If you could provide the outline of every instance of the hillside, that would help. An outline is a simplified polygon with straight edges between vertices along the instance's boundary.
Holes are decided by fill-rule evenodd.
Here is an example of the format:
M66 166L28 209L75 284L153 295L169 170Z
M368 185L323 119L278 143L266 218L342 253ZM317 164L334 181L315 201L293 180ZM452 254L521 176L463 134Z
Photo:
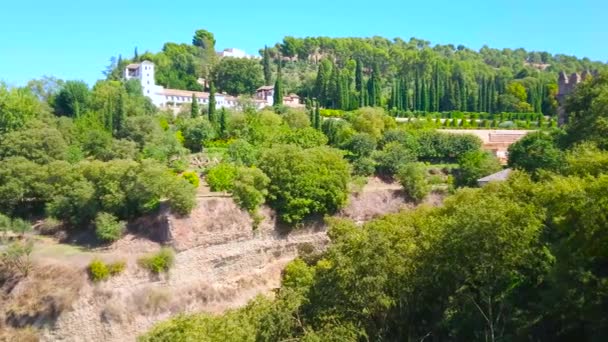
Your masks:
M239 89L248 89L245 93L251 94L258 86L275 84L278 72L278 60L282 65L282 81L285 93L297 93L302 98L319 100L322 107L350 110L365 106L382 106L397 112L410 111L433 112L453 111L484 112L532 112L555 116L557 108L556 102L558 73L563 71L567 73L606 70L606 64L564 55L518 49L496 49L485 46L478 51L459 45L432 45L428 41L412 38L408 41L397 38L391 40L380 37L365 38L289 37L269 48L260 49L261 61L251 60L247 63L248 78L244 79L236 68L234 58L218 58L214 54L213 34L204 30L198 30L193 39L194 45L186 44L166 43L159 53L147 52L129 59L117 58L109 67L108 74L110 79L118 78L125 65L132 62L151 60L158 66L157 82L169 88L201 90L203 86L195 81L200 77L217 83L219 90L234 94ZM252 86L241 87L245 82Z

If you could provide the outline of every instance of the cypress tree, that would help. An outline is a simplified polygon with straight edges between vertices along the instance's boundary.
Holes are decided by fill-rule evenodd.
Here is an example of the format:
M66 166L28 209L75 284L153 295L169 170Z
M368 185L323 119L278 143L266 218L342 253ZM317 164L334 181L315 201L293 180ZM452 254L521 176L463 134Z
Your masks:
M284 90L283 92L282 78L281 61L279 60L277 72L277 77L275 83L273 97L273 106L278 106L283 104Z
M318 130L322 129L321 128L321 120L319 103L320 102L316 101L315 106L314 124L314 128L315 128Z
M123 128L126 120L125 95L125 91L123 90L122 89L119 93L118 97L118 101L116 113L116 118L115 118L113 123L113 127L115 134L120 132Z
M309 119L311 126L315 127L315 113L316 109L315 104L316 101L313 101L313 103L311 103L309 108L308 109ZM308 98L307 101L309 101Z
M402 109L408 111L409 111L410 107L409 94L409 88L408 86L409 80L408 78L404 78L402 82L402 94L403 92L402 99Z
M341 103L340 94L341 90L340 81L340 75L338 67L336 65L332 65L332 70L328 86L328 92L326 107L328 107L336 109L341 108Z
M200 111L197 99L195 94L193 92L192 96L191 107L191 117L194 118L198 116L200 112Z
M375 88L374 84L373 73L367 83L367 105L373 108L376 104L375 103Z
M139 60L138 49L136 46L134 49L134 55L133 60L134 62L138 62Z
M215 119L216 104L215 95L215 87L213 82L210 82L209 104L208 107L208 117L209 121L213 123Z
M331 99L331 94L330 88L333 63L327 59L323 59L319 65L316 82L315 83L315 95L322 105L326 107L331 105L330 101Z
M381 105L381 95L379 77L379 68L376 64L372 71L371 77L368 82L368 104L373 107Z
M419 76L419 72L420 71L416 70L414 81L414 111L419 111L421 106L420 103L420 87Z
M355 89L360 95L363 90L363 74L361 61L358 58L356 62L355 77Z
M267 46L265 46L263 56L263 62L262 60L264 76L265 81L265 85L269 85L271 84L272 76L272 70L271 66L270 55Z
M227 120L226 116L226 109L222 107L221 112L220 110L219 127L220 138L225 138L226 136Z

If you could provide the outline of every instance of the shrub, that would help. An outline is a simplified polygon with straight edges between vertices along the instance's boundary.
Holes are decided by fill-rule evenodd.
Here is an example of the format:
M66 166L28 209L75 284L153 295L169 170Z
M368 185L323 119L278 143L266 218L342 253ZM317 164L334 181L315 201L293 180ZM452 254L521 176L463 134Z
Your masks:
M233 191L233 196L238 205L252 214L256 213L259 206L264 203L265 199L268 194L268 190L267 190L270 180L264 172L256 168L247 168L243 167L238 169L238 174L235 180Z
M341 152L327 147L319 147L308 149L302 149L293 145L281 145L265 151L261 158L259 167L270 179L268 202L277 212L281 220L288 223L297 223L312 215L322 215L334 213L342 207L347 199L350 176L350 166L344 159Z
M394 175L401 166L408 163L416 161L416 153L398 142L397 141L386 144L382 150L375 153L375 159L378 164L378 171L383 174L388 175Z
M427 196L431 189L431 185L426 175L426 166L422 163L409 163L404 165L398 170L397 177L398 180L403 187L407 195L415 201L420 201Z
M93 282L98 282L107 280L110 276L115 276L123 272L126 268L126 261L120 261L108 264L98 259L94 259L89 265L88 268L89 276Z
M232 190L232 189L236 175L236 168L234 165L226 163L220 163L215 166L209 169L206 176L206 180L210 187L212 191L228 191Z
M355 158L360 158L369 157L376 150L377 142L375 138L369 134L365 133L359 133L354 135L346 145L346 149L350 151Z
M98 282L103 281L108 279L110 275L110 272L107 265L101 260L95 259L89 264L88 269L90 277L93 282Z
M533 173L540 169L556 171L563 165L563 154L556 144L553 136L540 132L528 134L518 141L509 147L509 166L515 168L522 169L530 173Z
M126 268L126 262L124 261L117 261L119 262L112 263L107 265L108 270L110 275L113 276L117 275L123 272Z
M159 252L143 257L138 260L139 265L144 268L155 274L166 273L173 266L174 260L174 255L173 251L169 248L162 248Z
M171 209L176 213L180 215L188 215L196 205L196 190L194 186L188 182L183 179L175 178L174 183L168 190L167 196Z
M118 240L122 235L125 230L126 226L126 222L120 221L113 215L105 212L101 212L96 215L95 221L95 232L97 237L101 240L108 242L112 242Z
M359 176L369 176L375 173L376 164L375 161L371 158L367 158L363 157L365 158L358 158L352 162L353 170L353 174Z
M253 165L257 161L258 155L258 150L252 145L245 140L239 139L232 142L228 147L228 157L230 161L238 165L242 165L249 166Z
M463 154L459 159L459 169L457 174L456 183L460 186L476 186L478 179L500 171L502 168L497 158L493 155L485 151L474 151Z
M187 172L182 173L182 177L185 179L196 188L198 188L200 183L200 180L196 172L190 171L185 171Z

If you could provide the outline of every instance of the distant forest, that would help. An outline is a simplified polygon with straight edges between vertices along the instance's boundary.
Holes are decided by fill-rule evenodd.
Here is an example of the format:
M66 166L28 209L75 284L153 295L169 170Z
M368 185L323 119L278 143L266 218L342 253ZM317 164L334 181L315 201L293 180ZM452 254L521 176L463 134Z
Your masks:
M140 55L136 51L132 59L114 58L107 72L109 78L119 78L123 67L128 63L147 59L157 64L157 82L165 87L192 90L203 90L197 79L201 77L218 84L218 90L240 95L253 93L257 86L275 84L281 60L281 80L285 93L295 93L307 100L317 99L323 108L352 110L365 106L383 107L397 113L407 111L432 112L457 111L494 113L499 112L523 112L556 115L557 76L561 70L569 73L587 70L607 70L606 64L560 54L553 55L547 52L529 52L523 49L495 49L484 46L478 52L461 45L431 45L428 41L412 38L408 42L398 38L391 40L380 37L365 38L285 37L281 43L260 50L261 60L237 61L231 58L218 59L215 53L215 39L212 33L204 30L197 30L191 44L166 43L159 53L146 52Z

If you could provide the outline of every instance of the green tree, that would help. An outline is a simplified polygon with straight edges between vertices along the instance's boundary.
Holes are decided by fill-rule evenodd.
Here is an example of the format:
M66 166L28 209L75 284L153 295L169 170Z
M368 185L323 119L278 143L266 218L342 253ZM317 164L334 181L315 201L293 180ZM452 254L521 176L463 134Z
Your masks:
M112 242L117 240L121 237L124 232L126 228L126 222L122 221L118 221L114 215L105 212L101 212L97 214L94 222L95 226L95 232L97 237L101 240L107 242Z
M601 73L601 74L579 85L567 101L565 110L569 115L569 120L566 129L567 134L565 140L567 145L571 146L579 142L586 141L592 142L602 149L608 149L608 126L606 123L608 119L608 73Z
M263 70L258 61L246 58L222 58L214 70L214 83L220 91L226 92L231 95L253 94L257 88L264 84Z
M199 104L198 106L198 101L195 94L193 92L192 96L190 112L191 112L191 117L194 118L198 117L200 113Z
M212 191L232 191L234 184L234 180L237 175L237 169L234 165L226 163L219 163L208 170L206 176L206 180L210 187Z
M208 114L208 118L209 122L215 122L216 103L215 94L215 87L214 82L210 82L209 91L209 97Z
M431 186L427 178L427 172L425 164L421 163L408 163L400 167L396 174L396 178L403 187L406 194L412 199L417 202L422 200L431 192Z
M4 84L0 83L0 136L4 133L23 127L27 122L41 114L42 107L37 99L31 91L21 88L7 88Z
M262 62L264 75L265 85L270 85L272 81L272 71L270 54L266 45L264 49Z
M534 133L530 133L509 147L509 167L522 169L528 172L533 173L541 169L552 171L557 171L563 164L563 153L557 147L553 137L543 132L538 132Z
M237 204L242 208L246 210L255 217L257 216L257 211L260 205L264 204L268 192L267 188L271 180L259 169L255 168L242 168L238 168L232 189L232 194Z
M214 50L215 48L216 41L214 37L213 33L203 29L200 29L196 31L193 37L192 42L193 45L201 48L206 49Z
M500 171L502 168L497 158L488 152L478 150L480 151L473 151L465 153L459 157L458 161L459 167L456 179L458 186L476 186L478 179Z
M215 129L209 121L202 117L198 117L193 119L187 119L182 121L179 126L184 138L184 146L193 152L201 152L204 142L215 139L217 136Z
M220 112L219 123L218 131L220 138L225 138L227 133L227 112L226 110L223 106Z
M268 202L277 211L280 219L288 223L297 223L312 215L321 215L335 212L343 206L347 197L347 189L350 173L349 166L338 151L325 147L319 147L304 150L292 145L275 146L263 152L260 160L259 167L270 179Z
M277 75L274 88L273 97L273 103L275 107L277 106L281 106L283 103L283 95L284 97L283 85L282 74L281 61L279 61L277 71Z
M67 81L60 90L55 99L55 112L57 115L61 115L73 117L77 117L86 112L88 109L91 94L87 84L82 81Z

